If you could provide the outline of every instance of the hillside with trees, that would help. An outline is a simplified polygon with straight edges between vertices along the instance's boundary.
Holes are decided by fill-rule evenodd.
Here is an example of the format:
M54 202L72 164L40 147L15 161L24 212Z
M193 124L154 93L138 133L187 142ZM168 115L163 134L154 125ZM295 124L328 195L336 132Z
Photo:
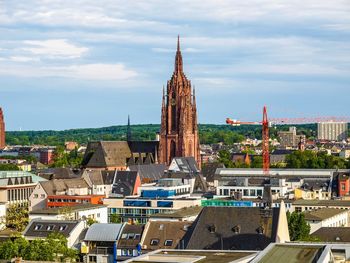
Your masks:
M67 141L74 141L80 144L85 144L89 141L100 140L126 140L127 125L121 125L119 126L115 126L99 128L74 129L58 131L51 130L39 131L8 131L6 134L6 143L9 145L51 145L53 146L62 145ZM230 146L233 143L242 141L247 137L261 139L261 126L249 126L245 125L234 127L227 125L199 124L199 129L200 139L202 144L211 144L221 142ZM159 124L145 124L141 125L131 125L132 135L133 140L154 140L160 128ZM313 138L316 134L316 124L309 124L307 125L297 125L298 133L304 134L309 138ZM270 128L270 138L276 138L278 130L288 130L289 125L281 125Z

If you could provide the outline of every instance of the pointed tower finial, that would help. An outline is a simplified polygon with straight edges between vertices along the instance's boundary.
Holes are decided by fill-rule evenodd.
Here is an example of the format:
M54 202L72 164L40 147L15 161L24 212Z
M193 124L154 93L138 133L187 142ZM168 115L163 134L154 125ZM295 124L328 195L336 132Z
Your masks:
M130 119L130 115L128 115L127 131L127 141L131 141L131 130Z
M175 73L181 72L183 71L183 67L182 56L180 48L180 38L178 34L177 45L177 50L175 60Z

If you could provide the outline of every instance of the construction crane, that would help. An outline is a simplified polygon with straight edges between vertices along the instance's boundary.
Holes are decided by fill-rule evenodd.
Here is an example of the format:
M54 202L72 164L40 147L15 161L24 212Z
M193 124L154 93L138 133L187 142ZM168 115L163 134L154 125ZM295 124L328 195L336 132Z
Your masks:
M350 117L334 117L336 116L328 117L302 118L275 118L268 120L267 113L267 109L265 105L263 108L263 117L262 121L254 122L244 122L234 119L227 118L226 123L232 126L249 125L262 125L262 150L263 166L263 170L264 174L268 175L269 173L270 162L269 151L269 127L272 125L295 124L306 124L324 122L350 122Z
M249 125L262 125L262 150L263 164L263 168L264 174L269 174L270 159L269 156L269 123L267 115L267 110L266 106L264 106L263 111L263 118L261 122L244 122L236 120L233 120L229 118L226 119L226 123L232 126Z

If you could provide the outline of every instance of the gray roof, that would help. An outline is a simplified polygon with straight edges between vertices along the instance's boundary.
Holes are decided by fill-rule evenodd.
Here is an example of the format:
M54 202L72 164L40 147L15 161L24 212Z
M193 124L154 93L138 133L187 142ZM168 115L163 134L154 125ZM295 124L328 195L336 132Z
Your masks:
M41 182L41 185L45 191L48 195L55 195L57 191L60 192L66 191L70 188L89 188L89 186L85 180L86 179L80 178L76 178L74 179L55 179L48 181Z
M322 221L343 213L347 213L347 211L345 210L334 208L320 208L322 209L318 209L310 211L306 211L304 212L305 218L305 220L310 221Z
M279 208L265 209L257 207L204 207L184 237L184 245L186 249L198 249L253 250L263 250L270 242L275 242L277 231Z
M350 227L323 227L312 233L312 235L310 236L319 238L321 242L350 242Z
M92 225L91 225L87 232L84 240L87 241L106 241L106 242L110 241L110 242L118 240L119 234L123 228L123 224L116 224L100 223L96 223Z
M92 185L111 185L113 184L113 180L115 175L115 171L99 170L95 169L89 170L91 169L86 169L84 172L83 176L88 178L88 181L90 181Z
M194 173L198 173L199 171L197 164L194 158L195 157L175 157L173 160L175 161L177 165L181 172Z
M160 179L164 174L165 169L166 171L166 165L162 164L149 164L147 165L133 165L129 166L129 170L132 171L138 171L139 174L142 181L156 181Z
M65 237L69 237L71 232L73 231L76 226L80 223L80 221L76 221L56 220L51 220L33 219L26 228L23 234L25 238L26 237L30 237L45 238L51 233L56 232L63 234ZM48 230L49 225L51 229L53 230Z

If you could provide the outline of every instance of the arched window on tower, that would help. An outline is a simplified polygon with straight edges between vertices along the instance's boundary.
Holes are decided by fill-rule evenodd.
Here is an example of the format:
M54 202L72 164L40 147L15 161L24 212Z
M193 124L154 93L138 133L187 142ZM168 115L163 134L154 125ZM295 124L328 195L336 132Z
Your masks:
M189 156L193 156L194 158L193 151L193 144L191 139L188 144L189 154Z
M177 127L176 128L177 122L176 105L176 95L174 90L172 93L170 104L171 102L171 129L172 131L176 131Z
M176 155L176 144L174 140L171 140L170 147L169 164Z

